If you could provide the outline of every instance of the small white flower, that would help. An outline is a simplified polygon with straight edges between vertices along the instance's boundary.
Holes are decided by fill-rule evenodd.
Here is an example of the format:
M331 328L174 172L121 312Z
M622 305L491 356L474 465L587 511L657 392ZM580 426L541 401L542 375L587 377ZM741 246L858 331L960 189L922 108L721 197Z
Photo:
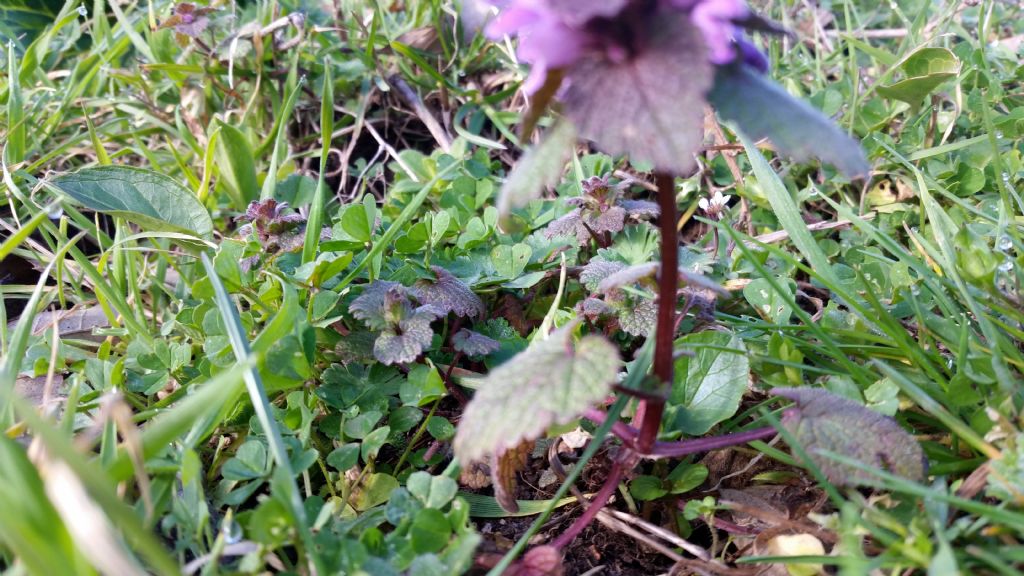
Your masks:
M727 206L731 198L731 195L722 196L721 191L716 191L710 199L706 198L701 198L698 202L698 206L710 217L717 219L721 219L722 213Z

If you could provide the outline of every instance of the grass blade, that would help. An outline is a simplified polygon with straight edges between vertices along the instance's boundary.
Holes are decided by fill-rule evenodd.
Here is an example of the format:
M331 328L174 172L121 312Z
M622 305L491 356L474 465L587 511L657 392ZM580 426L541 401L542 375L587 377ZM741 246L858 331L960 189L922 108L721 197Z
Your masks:
M257 418L267 438L271 454L278 469L287 480L279 484L288 492L287 499L308 558L317 574L326 574L314 547L301 496L292 472L290 460L279 430L272 414L269 401L263 386L261 378L255 367L247 364L243 377ZM215 293L215 300L237 361L242 364L250 362L251 352L244 328L235 305L217 274L212 261L206 253L202 253L202 261ZM282 290L293 290L290 286L282 285Z

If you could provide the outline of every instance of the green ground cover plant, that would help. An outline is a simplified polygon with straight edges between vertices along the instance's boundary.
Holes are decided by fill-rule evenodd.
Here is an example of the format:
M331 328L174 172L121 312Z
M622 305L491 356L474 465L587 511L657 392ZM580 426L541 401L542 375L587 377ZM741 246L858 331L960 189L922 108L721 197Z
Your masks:
M465 0L9 1L0 3L3 203L0 218L0 569L6 574L817 574L1016 574L1024 567L1024 436L1021 432L1024 308L1021 301L1024 153L1024 14L1013 2L739 2L730 0L476 1Z

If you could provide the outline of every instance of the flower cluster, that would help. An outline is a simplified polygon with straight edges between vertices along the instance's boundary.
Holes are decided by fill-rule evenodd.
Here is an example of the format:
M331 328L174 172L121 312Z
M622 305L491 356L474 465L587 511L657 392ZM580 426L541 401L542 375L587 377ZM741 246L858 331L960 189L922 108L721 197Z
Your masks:
M505 7L486 29L487 36L496 40L508 35L515 35L519 37L518 57L532 67L524 88L530 94L544 85L549 71L559 69L571 75L571 67L585 57L597 55L614 62L626 59L643 49L651 27L674 13L681 13L701 32L705 45L706 58L714 65L724 65L740 61L763 72L767 69L767 60L752 44L743 38L741 28L752 16L744 0L514 0Z

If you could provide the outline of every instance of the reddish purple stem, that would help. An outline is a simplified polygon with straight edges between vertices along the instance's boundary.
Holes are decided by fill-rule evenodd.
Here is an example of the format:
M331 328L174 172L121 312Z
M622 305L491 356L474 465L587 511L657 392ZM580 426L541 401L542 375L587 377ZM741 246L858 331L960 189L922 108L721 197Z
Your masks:
M677 222L678 218L673 175L666 173L656 173L658 205L660 210L659 225L661 236L661 256L659 278L657 323L655 330L655 348L653 362L653 373L664 386L671 386L674 379L674 366L673 349L677 315L676 310L678 283L678 239ZM655 443L660 427L664 409L664 399L650 399L639 402L634 422L640 422L637 450L642 453L650 452Z
M666 458L677 457L734 446L770 437L778 433L774 427L764 427L752 430L712 437L673 442L657 442L649 455L655 458Z
M563 548L573 541L596 517L600 510L605 506L615 490L624 473L622 466L616 462L610 470L608 478L594 497L582 515L577 518L570 527L556 538L551 544L554 548Z

